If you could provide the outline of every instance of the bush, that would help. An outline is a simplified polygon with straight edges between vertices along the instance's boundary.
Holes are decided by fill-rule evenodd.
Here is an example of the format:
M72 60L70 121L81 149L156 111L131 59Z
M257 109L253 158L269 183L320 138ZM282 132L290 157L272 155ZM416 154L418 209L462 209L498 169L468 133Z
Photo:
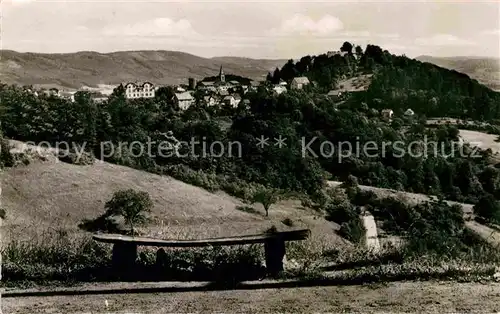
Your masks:
M75 165L93 165L95 161L93 154L84 151L80 152L78 152L73 149L68 150L70 151L62 151L62 150L58 152L58 158L60 161Z
M288 218L286 218L282 220L282 223L285 225L289 227L293 227L294 223L292 219Z
M339 232L341 236L354 243L360 243L358 244L364 243L366 233L366 229L364 226L362 219L358 216L352 217L349 221L342 223Z
M110 233L129 234L124 230L122 230L116 220L112 217L105 214L95 219L91 220L87 219L83 220L79 225L80 229L90 232L101 232Z
M367 191L360 190L355 194L354 194L352 198L350 198L351 202L355 205L362 206L374 204L375 202L378 198L376 194L376 193L371 190L365 190Z
M14 157L10 151L10 146L7 140L6 140L1 137L0 138L0 168L5 167L13 167L15 163L15 161Z
M500 223L500 205L498 201L490 194L486 194L486 195L480 198L478 202L473 208L475 214L481 217L490 222Z
M115 193L110 201L106 202L105 207L107 211L105 215L109 216L114 215L120 215L124 217L125 221L130 227L132 234L134 234L134 225L140 223L145 222L146 218L145 214L150 212L154 205L147 192L140 191L136 191L132 189L122 190Z

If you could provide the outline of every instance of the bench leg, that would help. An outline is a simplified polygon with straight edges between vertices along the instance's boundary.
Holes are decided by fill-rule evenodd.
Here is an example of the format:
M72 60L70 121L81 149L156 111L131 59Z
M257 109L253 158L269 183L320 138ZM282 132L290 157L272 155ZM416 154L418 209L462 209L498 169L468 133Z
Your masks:
M284 270L283 265L283 259L285 255L285 242L281 240L272 239L274 240L268 240L265 244L265 251L266 265L267 271L271 276L275 276Z
M135 244L123 243L114 244L112 254L112 262L114 269L118 271L121 274L133 273L133 269L137 258L137 247Z

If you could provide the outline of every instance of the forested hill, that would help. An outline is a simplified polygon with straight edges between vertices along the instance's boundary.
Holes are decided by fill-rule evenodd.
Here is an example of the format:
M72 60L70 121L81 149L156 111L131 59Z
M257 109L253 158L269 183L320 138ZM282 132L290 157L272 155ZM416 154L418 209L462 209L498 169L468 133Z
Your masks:
M500 91L500 58L482 57L444 57L420 56L415 59L424 62L429 62L448 69L452 69L469 75L480 82L496 91Z
M406 110L411 107L415 112L429 116L447 116L487 120L500 118L500 93L493 90L464 74L453 70L446 69L430 63L420 61L403 56L394 55L380 47L375 45L368 45L365 50L346 42L341 49L346 55L339 54L331 56L324 54L316 56L306 56L295 62L291 59L281 68L268 75L268 81L276 82L280 80L290 81L297 76L306 76L317 83L317 88L322 92L341 87L340 83L347 78L358 76L364 73L373 73L373 79L367 91L350 98L354 103L365 102L371 107L376 109L391 108L396 112Z

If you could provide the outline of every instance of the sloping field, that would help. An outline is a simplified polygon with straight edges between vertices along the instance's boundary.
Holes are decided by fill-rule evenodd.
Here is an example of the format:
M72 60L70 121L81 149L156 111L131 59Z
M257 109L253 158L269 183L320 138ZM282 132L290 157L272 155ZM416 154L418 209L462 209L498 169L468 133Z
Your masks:
M199 238L250 234L263 232L274 225L279 229L289 229L280 221L290 217L294 223L294 228L304 227L312 229L312 237L322 243L335 246L348 244L334 232L340 227L325 220L311 209L303 209L298 201L285 201L271 207L269 218L265 218L260 204L253 205L257 213L248 213L235 208L244 204L239 200L222 193L212 193L166 176L160 176L130 168L98 161L93 166L80 166L64 163L53 158L46 161L35 161L27 166L20 166L6 170L2 175L3 205L7 211L7 218L4 224L6 237L17 237L35 236L50 230L55 231L62 229L68 232L81 234L77 226L82 220L94 218L103 213L105 203L118 190L131 188L148 192L154 202L152 221L143 231L145 235L163 238Z
M468 130L464 130L460 130L460 136L464 141L469 143L473 146L476 146L480 148L485 150L490 148L494 154L496 153L500 153L500 143L495 141L498 139L498 135L484 133L482 132Z

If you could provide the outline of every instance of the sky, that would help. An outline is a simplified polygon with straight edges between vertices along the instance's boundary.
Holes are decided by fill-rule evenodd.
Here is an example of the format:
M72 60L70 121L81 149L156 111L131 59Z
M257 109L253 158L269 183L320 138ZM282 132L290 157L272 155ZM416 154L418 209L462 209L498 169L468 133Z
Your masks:
M107 52L129 50L178 50L205 57L224 56L236 56L273 59L292 58L338 50L345 40L358 45L375 44L396 54L404 54L411 57L422 55L445 56L485 56L500 57L500 1L405 1L274 1L200 1L185 1L75 0L58 1L36 0L0 0L1 24L1 48L25 52L61 53L81 51Z

